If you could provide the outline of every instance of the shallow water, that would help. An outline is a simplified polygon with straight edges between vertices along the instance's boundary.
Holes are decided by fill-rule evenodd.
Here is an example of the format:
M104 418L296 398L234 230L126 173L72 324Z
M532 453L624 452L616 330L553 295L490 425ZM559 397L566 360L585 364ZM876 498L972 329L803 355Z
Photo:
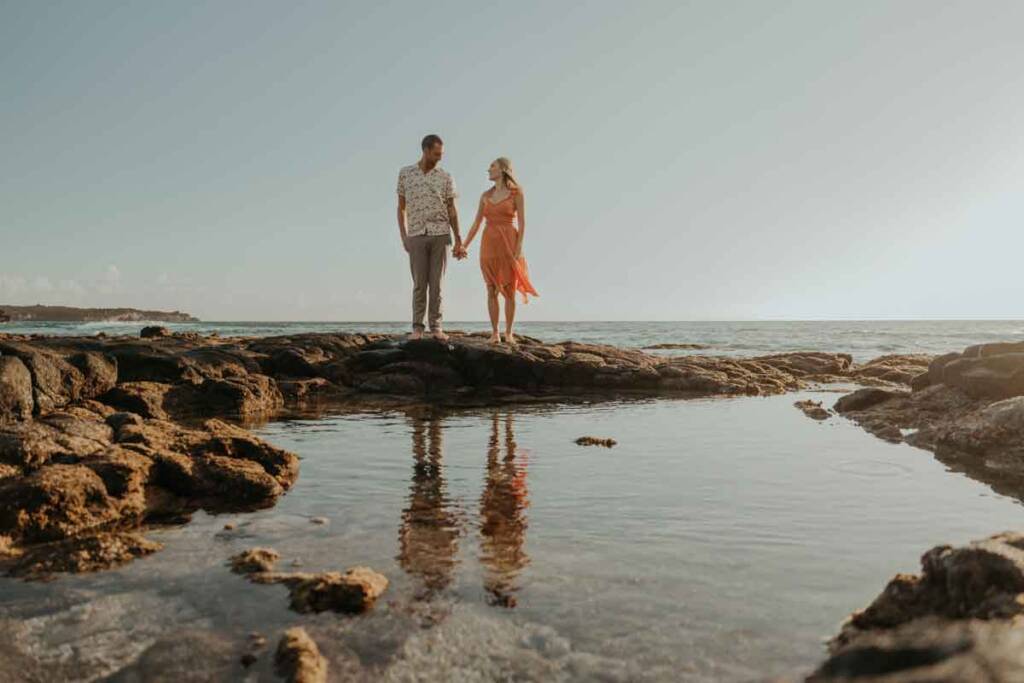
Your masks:
M258 431L271 442L298 452L303 458L299 483L274 508L250 514L198 515L190 525L150 532L166 550L119 570L37 584L0 581L0 627L8 636L0 647L0 670L35 671L41 680L95 680L120 670L113 680L177 680L196 667L218 680L271 680L268 650L248 672L237 663L248 633L259 630L274 643L283 627L301 622L321 645L338 680L594 680L737 681L805 671L822 656L821 638L831 635L845 614L870 602L894 572L916 570L919 554L936 543L959 543L1021 524L1021 505L962 475L948 472L926 452L877 440L840 418L814 423L791 405L800 398L833 401L835 393L808 392L780 397L630 403L435 414L350 415L273 423ZM281 569L328 570L363 564L383 572L392 582L381 603L366 617L301 616L288 611L285 588L250 584L223 567L228 556L255 545L273 546L282 554ZM583 434L616 437L614 449L576 447L572 440ZM139 655L161 637L170 638L138 662Z
M1024 339L1024 321L1003 320L871 321L754 321L726 322L704 321L612 322L535 322L527 320L516 324L521 333L549 342L571 340L628 347L641 347L658 344L697 344L706 349L654 351L658 353L712 353L722 355L751 355L808 350L851 353L858 362L889 353L943 353L979 343ZM317 332L355 332L400 333L408 330L405 322L201 322L164 325L177 331L216 332L225 336L262 336ZM144 323L54 323L30 321L0 325L0 332L65 335L122 334L137 335ZM484 322L448 322L449 330L483 331L490 328Z

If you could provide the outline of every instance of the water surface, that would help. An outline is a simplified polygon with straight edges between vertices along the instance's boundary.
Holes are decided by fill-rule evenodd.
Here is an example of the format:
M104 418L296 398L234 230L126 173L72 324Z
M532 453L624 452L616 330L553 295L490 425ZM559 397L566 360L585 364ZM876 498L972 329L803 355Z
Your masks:
M303 456L299 483L272 509L245 515L198 516L187 526L151 532L167 549L121 570L33 585L3 580L0 612L14 648L61 679L67 670L88 681L123 669L115 680L145 680L200 665L231 680L270 680L267 654L248 672L236 663L249 633L257 630L275 641L283 627L301 622L321 645L338 680L595 680L737 681L804 672L822 658L821 642L851 610L867 605L896 571L916 571L921 552L938 543L959 543L1021 524L1021 505L960 474L948 472L926 452L879 441L838 417L817 424L791 406L796 399L834 400L835 393L806 392L782 397L628 403L449 413L419 412L340 416L272 423L260 435ZM392 580L384 599L365 617L290 613L284 587L251 585L222 566L228 556L254 545L270 545L282 553L281 567L318 571L368 564ZM159 665L135 660L154 640L196 632L213 643ZM584 434L615 437L620 445L611 449L577 447L572 440Z

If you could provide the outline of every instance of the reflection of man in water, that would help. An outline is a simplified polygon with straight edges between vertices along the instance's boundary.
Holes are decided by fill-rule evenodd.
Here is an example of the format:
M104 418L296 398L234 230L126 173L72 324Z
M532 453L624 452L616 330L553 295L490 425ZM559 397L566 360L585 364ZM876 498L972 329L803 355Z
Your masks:
M481 533L481 562L484 566L484 586L488 593L492 604L513 608L516 603L514 593L518 590L517 579L520 572L530 561L524 547L527 524L525 510L529 503L526 483L527 463L524 457L518 459L513 430L513 418L511 413L505 414L504 435L504 454L501 453L500 424L499 414L496 410L492 416L491 434L487 454L486 484L480 499Z
M403 512L399 536L400 553L398 559L404 570L422 579L428 598L450 585L457 561L458 517L450 508L442 466L443 448L441 420L433 415L427 420L413 417L413 473L408 505Z

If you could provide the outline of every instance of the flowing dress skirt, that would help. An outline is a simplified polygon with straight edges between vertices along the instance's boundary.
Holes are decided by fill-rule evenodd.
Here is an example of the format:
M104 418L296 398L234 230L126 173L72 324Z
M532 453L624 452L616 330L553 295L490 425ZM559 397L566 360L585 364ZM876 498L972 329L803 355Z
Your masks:
M518 237L518 231L513 223L493 223L489 221L486 225L483 234L480 255L480 266L485 282L496 287L503 293L507 295L517 292L521 294L524 303L528 303L528 296L539 296L530 281L525 257L515 258L515 247Z

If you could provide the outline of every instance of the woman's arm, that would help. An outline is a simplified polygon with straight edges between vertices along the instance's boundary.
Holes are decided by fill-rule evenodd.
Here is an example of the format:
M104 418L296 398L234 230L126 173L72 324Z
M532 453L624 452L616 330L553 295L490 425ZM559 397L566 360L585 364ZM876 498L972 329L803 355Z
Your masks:
M466 239L463 243L463 251L466 251L472 242L479 230L483 217L485 192L481 197L476 215Z
M520 188L516 193L515 200L518 218L518 235L515 256L517 258L521 257L526 225L525 212L525 204L524 193Z

